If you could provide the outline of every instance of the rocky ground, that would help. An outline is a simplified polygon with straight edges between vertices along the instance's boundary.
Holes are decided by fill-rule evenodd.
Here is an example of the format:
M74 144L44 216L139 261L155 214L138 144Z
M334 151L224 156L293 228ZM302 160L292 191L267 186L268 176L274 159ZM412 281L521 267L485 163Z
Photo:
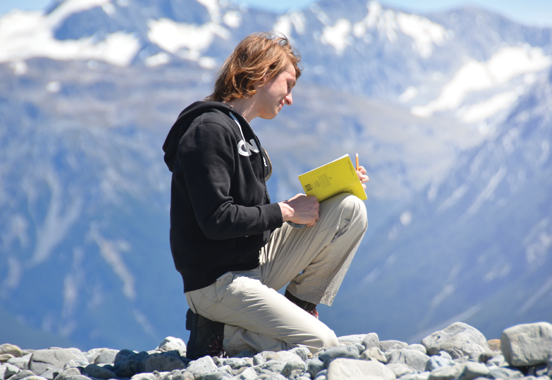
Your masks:
M340 346L324 349L313 354L303 346L288 351L255 353L245 352L233 358L212 358L208 356L192 361L186 358L186 346L180 338L167 337L155 350L144 352L99 348L84 352L74 348L52 348L36 350L25 350L8 343L0 345L0 380L94 380L107 379L154 380L287 379L305 380L312 379L428 380L521 379L549 380L552 376L552 324L545 322L513 326L503 332L501 338L488 341L478 330L466 324L457 322L424 338L420 344L409 344L394 340L380 341L376 333L362 334L339 337Z

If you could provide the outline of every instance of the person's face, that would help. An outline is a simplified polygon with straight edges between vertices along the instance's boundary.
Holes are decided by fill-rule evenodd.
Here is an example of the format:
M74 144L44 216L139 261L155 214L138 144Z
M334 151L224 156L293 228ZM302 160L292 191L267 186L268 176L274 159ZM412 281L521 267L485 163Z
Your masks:
M264 119L272 119L277 116L284 105L290 105L293 103L291 91L296 82L296 74L294 66L289 62L284 70L270 81L266 82L264 79L257 87L257 91L255 95L257 96L257 104L259 116Z

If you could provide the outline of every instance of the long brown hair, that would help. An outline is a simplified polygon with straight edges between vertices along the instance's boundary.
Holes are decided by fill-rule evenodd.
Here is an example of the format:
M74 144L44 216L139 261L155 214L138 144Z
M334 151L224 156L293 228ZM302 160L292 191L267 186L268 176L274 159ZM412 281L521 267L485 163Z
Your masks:
M256 93L255 86L264 76L269 82L283 71L289 62L294 66L297 80L300 76L302 71L299 66L300 56L292 47L285 36L279 36L268 33L253 33L244 38L236 47L231 55L227 58L219 72L216 80L213 93L206 98L206 100L219 101L229 101L239 98L249 98Z

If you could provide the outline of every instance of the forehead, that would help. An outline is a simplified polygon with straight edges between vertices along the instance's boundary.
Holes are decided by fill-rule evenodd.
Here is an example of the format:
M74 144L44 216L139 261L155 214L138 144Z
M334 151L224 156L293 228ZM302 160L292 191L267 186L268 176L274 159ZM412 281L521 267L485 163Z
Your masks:
M296 78L296 71L294 65L290 62L288 62L285 68L279 75L279 76L283 76L287 79L291 78L295 80Z

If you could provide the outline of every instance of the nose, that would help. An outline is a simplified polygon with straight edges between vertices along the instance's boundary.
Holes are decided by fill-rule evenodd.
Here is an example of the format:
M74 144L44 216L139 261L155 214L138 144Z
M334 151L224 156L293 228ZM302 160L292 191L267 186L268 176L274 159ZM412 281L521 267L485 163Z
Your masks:
M284 99L285 100L285 104L291 106L293 102L291 90L286 96Z

